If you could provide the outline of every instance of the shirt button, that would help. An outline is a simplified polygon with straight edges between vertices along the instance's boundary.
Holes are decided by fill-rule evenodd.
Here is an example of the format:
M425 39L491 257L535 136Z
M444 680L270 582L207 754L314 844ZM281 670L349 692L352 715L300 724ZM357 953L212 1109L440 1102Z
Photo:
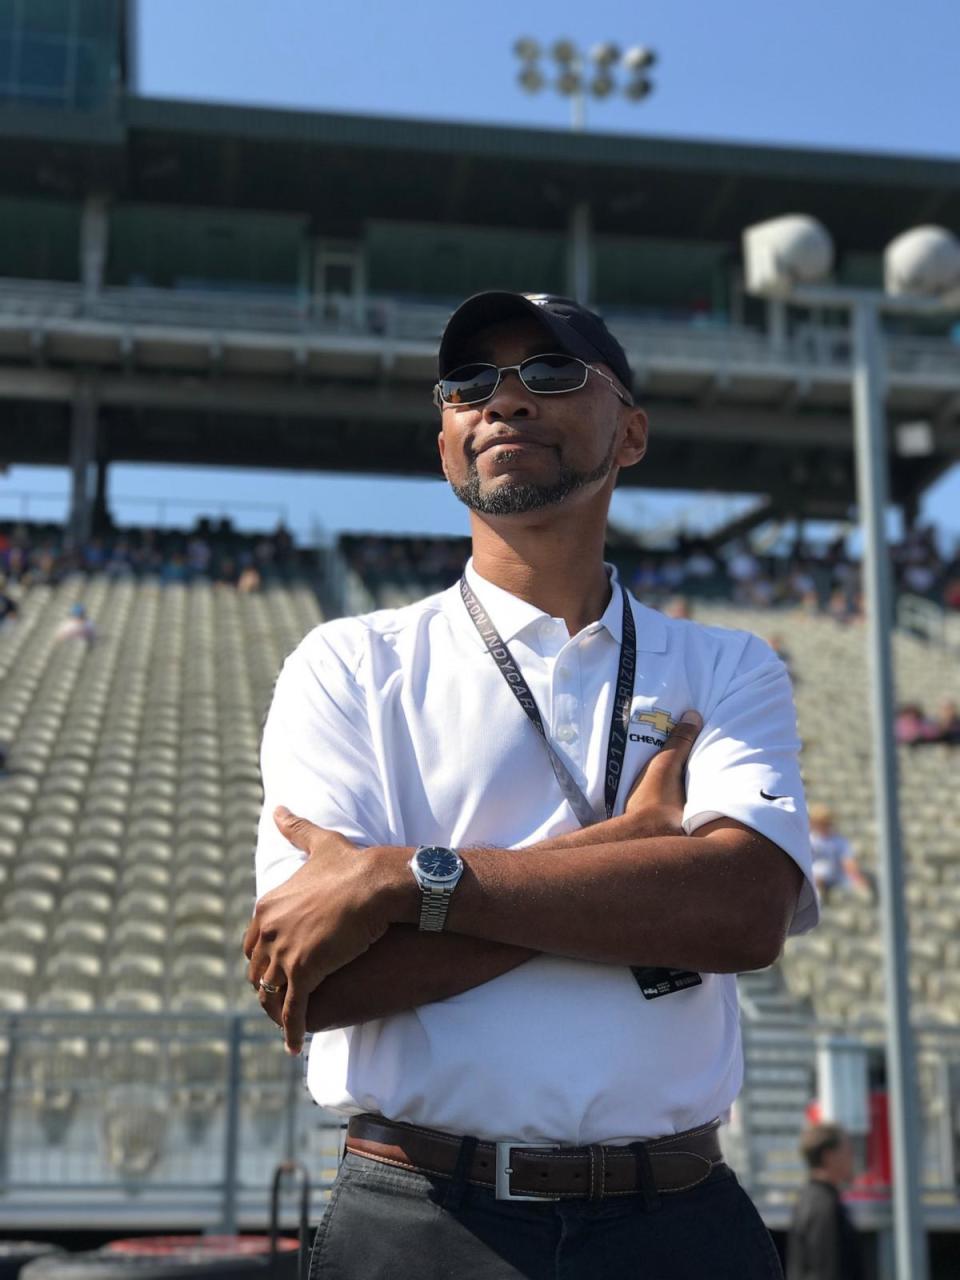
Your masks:
M562 665L557 668L557 673L560 678L564 680L569 679L571 672L570 667L566 665Z
M575 740L577 736L577 732L573 725L563 725L558 729L557 736L558 740L564 743L569 743Z

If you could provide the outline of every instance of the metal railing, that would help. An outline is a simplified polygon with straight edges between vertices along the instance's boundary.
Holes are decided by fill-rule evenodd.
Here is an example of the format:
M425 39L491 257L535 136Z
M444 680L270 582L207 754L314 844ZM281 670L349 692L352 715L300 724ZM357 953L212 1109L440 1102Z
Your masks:
M303 1062L284 1055L278 1032L260 1015L63 1013L44 1010L0 1015L0 1227L32 1223L181 1224L235 1231L239 1225L267 1221L271 1176L277 1163L296 1159L311 1168L316 1212L336 1172L340 1121L315 1106L303 1086Z
M339 335L347 337L435 344L455 304L420 302L378 294L321 298L291 291L274 293L226 289L171 289L111 286L92 294L79 283L0 279L0 324L28 324L41 336L44 328L72 322L100 323L130 331L152 327L306 336ZM795 368L846 375L850 365L851 336L846 328L804 323L782 338L734 324L649 319L620 310L614 326L624 345L641 359L699 364L721 375L725 367ZM890 373L957 382L960 363L957 343L946 338L887 335L884 346Z
M777 1022L776 1018L762 1018L742 1020L746 1078L725 1149L741 1180L771 1225L785 1225L794 1195L806 1177L797 1146L804 1125L806 1104L796 1097L777 1105L775 1082L778 1068L788 1079L806 1074L810 1084L809 1103L819 1096L822 1086L816 1075L817 1047L837 1036L839 1028L815 1022ZM921 1115L918 1143L924 1210L929 1226L960 1227L960 1123L960 1027L916 1025L914 1029ZM862 1184L852 1193L862 1225L884 1226L890 1219L890 1186ZM883 1059L884 1028L880 1022L863 1022L854 1029L843 1027L845 1041L861 1045L869 1062L879 1066ZM758 1086L759 1067L769 1073ZM784 1097L797 1094L796 1085L785 1090ZM860 1137L861 1153L866 1144L865 1135Z
M37 1012L0 1013L0 1227L58 1225L239 1227L263 1225L268 1217L270 1177L277 1163L295 1159L309 1169L314 1186L313 1214L316 1219L339 1162L340 1118L316 1108L303 1086L303 1063L285 1056L276 1031L259 1015ZM746 1083L723 1141L727 1156L772 1226L784 1221L803 1174L795 1147L804 1123L804 1106L816 1093L814 1062L819 1037L836 1031L817 1024L744 1017ZM926 1214L932 1224L959 1226L956 1113L960 1099L960 1027L917 1029L917 1055L922 1103L922 1176ZM881 1225L890 1212L882 1187L860 1214ZM855 1036L879 1060L883 1028L864 1024Z

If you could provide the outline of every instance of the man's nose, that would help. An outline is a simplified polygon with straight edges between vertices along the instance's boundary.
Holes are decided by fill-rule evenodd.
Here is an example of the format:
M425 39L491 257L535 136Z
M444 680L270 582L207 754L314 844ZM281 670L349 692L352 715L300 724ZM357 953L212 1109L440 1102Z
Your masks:
M533 395L523 384L516 369L503 374L495 393L484 403L482 414L484 421L491 422L534 416L536 411Z

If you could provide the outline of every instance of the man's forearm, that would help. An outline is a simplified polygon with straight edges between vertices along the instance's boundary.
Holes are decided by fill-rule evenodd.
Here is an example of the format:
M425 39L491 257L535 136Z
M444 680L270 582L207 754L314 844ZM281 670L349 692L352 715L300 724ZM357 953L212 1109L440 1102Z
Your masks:
M308 1004L307 1029L313 1032L370 1021L457 995L483 984L521 965L535 953L528 949L453 933L425 934L412 926L396 925L367 951L348 965L333 973L313 993Z
M536 847L515 851L482 849L461 851L467 868L450 904L448 930L547 953L615 965L654 965L708 972L732 972L769 965L778 953L800 887L800 871L784 852L756 833L724 820L703 828L703 837L672 836L573 846L558 858L555 849ZM394 919L409 923L416 921L417 895L396 872L404 850L383 850L392 864L384 872L392 881Z
M355 1025L461 994L514 969L537 953L533 949L450 932L439 934L424 933L409 925L396 925L364 954L326 979L310 998L307 1027L312 1032L343 1026ZM553 852L595 845L598 832L609 842L635 837L639 830L651 829L655 819L620 816L587 829L577 829L538 843L536 849Z

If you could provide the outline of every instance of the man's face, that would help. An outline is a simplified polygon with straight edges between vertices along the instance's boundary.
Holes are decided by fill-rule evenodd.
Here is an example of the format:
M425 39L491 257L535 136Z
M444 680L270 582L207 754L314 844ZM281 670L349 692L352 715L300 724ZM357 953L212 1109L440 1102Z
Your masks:
M444 473L458 498L473 511L490 516L520 515L565 503L576 504L612 490L618 468L641 460L646 447L646 419L642 411L624 406L604 379L591 372L583 389L559 395L538 395L525 389L516 372L505 374L493 396L479 405L443 406L439 445ZM482 362L505 366L557 350L556 340L531 317L508 320L479 331L461 351L458 363ZM606 365L596 365L612 377Z

